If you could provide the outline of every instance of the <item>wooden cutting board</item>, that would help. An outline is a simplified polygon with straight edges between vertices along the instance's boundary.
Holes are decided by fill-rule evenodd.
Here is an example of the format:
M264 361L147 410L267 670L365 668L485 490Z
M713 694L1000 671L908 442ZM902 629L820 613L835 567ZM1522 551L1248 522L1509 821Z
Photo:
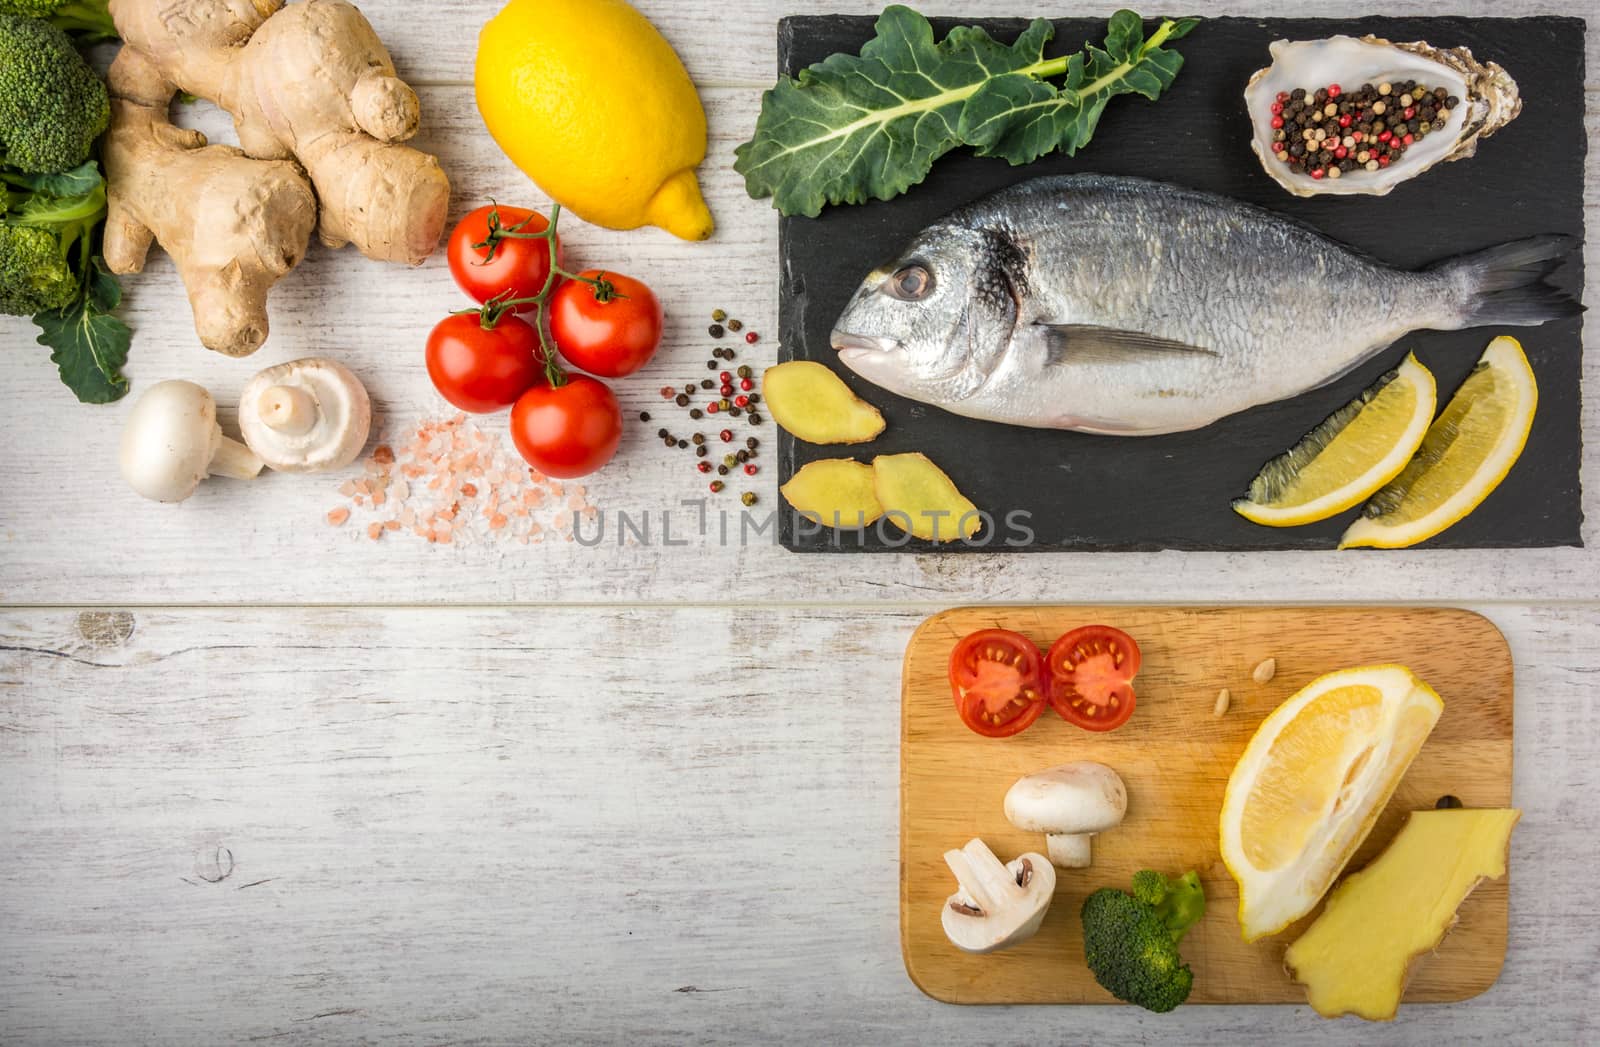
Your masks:
M1342 608L973 607L948 610L923 622L906 648L902 693L901 934L905 964L913 983L937 1000L966 1004L1114 1002L1083 964L1078 910L1085 895L1102 886L1128 887L1132 873L1147 866L1172 874L1197 869L1208 897L1207 915L1183 940L1182 952L1196 973L1190 1003L1304 1003L1305 993L1282 969L1282 954L1313 916L1272 938L1248 945L1239 938L1236 886L1219 859L1217 820L1228 775L1255 728L1282 701L1325 671L1395 661L1409 666L1443 696L1445 712L1347 872L1365 865L1394 837L1406 813L1453 793L1468 807L1510 806L1513 751L1513 668L1507 643L1495 626L1478 614L1450 609ZM1044 848L1043 836L1011 828L1001 809L1006 790L1022 775L1077 758L1100 761L1117 770L1129 789L1128 813L1122 827L1094 838L1092 868L1059 871L1056 897L1039 934L1016 948L984 956L965 955L948 942L940 926L940 908L956 884L941 855L979 836L1004 860ZM1131 632L1142 648L1136 713L1125 727L1101 736L1073 728L1048 710L1025 734L1006 740L984 740L961 725L947 683L947 660L958 638L981 628L1000 627L1018 630L1044 648L1069 628L1098 622ZM1461 1001L1483 992L1498 978L1506 950L1508 877L1481 884L1460 909L1460 921L1436 953L1420 962L1404 997L1409 1002ZM1252 682L1252 669L1267 656L1277 658L1277 675L1264 686ZM1232 691L1232 709L1219 719L1211 711L1222 686Z

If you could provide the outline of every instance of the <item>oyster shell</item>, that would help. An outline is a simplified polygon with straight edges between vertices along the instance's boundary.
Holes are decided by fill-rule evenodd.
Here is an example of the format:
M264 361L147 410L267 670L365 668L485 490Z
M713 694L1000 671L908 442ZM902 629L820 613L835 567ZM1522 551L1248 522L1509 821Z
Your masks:
M1297 41L1278 40L1269 46L1273 64L1253 74L1244 92L1253 127L1252 147L1269 177L1297 196L1330 195L1386 195L1402 182L1418 176L1438 163L1474 156L1479 140L1490 136L1521 113L1521 102L1516 82L1495 62L1479 63L1467 48L1439 49L1425 42L1392 42L1372 36L1357 38L1339 35L1317 40ZM1450 114L1442 131L1437 128L1408 148L1401 160L1376 172L1353 172L1341 179L1315 179L1277 159L1272 149L1271 105L1279 92L1338 83L1346 85L1414 80L1430 88L1443 87L1462 101Z

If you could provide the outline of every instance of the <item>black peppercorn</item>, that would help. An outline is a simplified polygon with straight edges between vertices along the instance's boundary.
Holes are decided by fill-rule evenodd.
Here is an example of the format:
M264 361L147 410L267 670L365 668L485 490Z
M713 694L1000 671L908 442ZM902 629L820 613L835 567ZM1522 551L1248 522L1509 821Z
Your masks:
M737 332L741 330L743 326L742 322L735 318L727 321L727 327L729 331Z
M717 370L719 366L718 362L714 359L707 360L707 370Z
M708 453L708 448L702 445L696 447L695 454L696 452L697 457L706 457Z
M657 438L664 439L668 437L668 430L665 428L659 428L657 434Z
M763 417L755 412L751 412L749 415L749 420L752 425L761 425L763 421Z
M747 448L754 450L759 446L759 440L753 436L747 438L746 443Z
M719 475L727 475L729 471L729 467L725 465L718 465L716 470Z
M725 332L721 324L714 323L709 326L708 331L709 335L713 338L722 338Z
M690 402L688 396L680 393L675 397L674 401L678 406L683 407L687 406Z
M698 408L692 408L689 413L691 419L700 420L703 416L703 411Z
M700 433L696 433L690 438L695 445L702 445L705 441L704 435Z

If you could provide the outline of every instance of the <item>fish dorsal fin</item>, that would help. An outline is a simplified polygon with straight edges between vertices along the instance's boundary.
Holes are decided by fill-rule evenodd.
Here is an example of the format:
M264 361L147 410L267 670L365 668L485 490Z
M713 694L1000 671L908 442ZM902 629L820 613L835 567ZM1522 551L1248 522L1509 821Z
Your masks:
M1177 355L1216 356L1214 350L1142 332L1082 324L1041 324L1036 325L1045 339L1046 349L1046 365L1136 363L1158 357Z

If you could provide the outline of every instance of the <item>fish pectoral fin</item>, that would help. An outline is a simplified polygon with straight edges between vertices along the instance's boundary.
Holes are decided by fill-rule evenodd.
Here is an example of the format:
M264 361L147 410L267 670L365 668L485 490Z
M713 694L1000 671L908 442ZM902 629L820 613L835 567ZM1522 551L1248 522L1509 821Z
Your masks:
M1135 363L1156 356L1170 357L1175 354L1215 356L1213 350L1143 332L1081 324L1040 324L1036 325L1045 340L1047 366L1062 364Z

